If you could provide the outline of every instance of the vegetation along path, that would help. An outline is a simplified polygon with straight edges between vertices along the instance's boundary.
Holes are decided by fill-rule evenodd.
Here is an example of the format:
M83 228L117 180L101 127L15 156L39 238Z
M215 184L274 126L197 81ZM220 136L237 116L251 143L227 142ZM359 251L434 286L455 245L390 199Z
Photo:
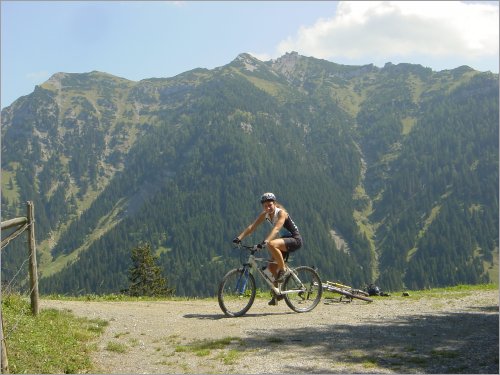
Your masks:
M294 313L282 302L276 307L267 306L267 300L259 298L246 316L239 318L226 318L222 314L215 299L180 301L130 302L110 302L42 300L42 308L70 309L75 315L108 320L110 324L99 340L93 359L98 373L248 373L498 373L498 337L499 327L498 304L498 290L451 289L447 291L414 292L409 296L376 297L372 304L356 300L350 303L324 300L313 312L301 314Z

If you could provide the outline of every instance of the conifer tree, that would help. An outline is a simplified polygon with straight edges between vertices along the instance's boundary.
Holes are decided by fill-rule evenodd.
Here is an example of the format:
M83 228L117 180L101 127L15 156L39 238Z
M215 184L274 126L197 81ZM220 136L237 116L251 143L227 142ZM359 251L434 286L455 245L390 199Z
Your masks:
M158 257L153 254L148 243L143 243L132 250L131 259L132 257L132 265L129 269L129 285L128 294L132 296L170 296L174 294L174 289L168 287L167 279L161 275L161 270L157 263Z

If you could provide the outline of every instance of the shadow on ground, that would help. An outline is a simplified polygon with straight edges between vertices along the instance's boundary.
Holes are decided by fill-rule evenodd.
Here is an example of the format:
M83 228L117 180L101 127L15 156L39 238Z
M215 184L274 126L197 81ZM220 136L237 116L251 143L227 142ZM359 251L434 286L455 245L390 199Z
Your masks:
M327 323L320 327L295 329L291 326L286 330L256 330L251 333L251 337L244 341L243 350L255 350L286 353L296 353L300 356L300 348L313 346L317 357L332 363L339 363L362 365L366 372L380 372L386 370L401 373L499 373L499 327L498 306L491 306L464 313L452 313L437 315L404 316L389 320L373 320L354 325L346 325L341 322ZM332 373L331 368L317 368L314 364L314 358L304 358L302 366L289 366L284 369L288 373Z

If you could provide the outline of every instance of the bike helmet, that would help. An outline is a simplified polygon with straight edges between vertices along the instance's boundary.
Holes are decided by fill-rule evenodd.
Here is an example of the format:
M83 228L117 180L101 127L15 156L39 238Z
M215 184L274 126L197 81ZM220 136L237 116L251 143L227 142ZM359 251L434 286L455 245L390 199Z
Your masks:
M276 201L276 198L274 194L269 192L268 193L264 193L261 197L260 202L263 203L267 201Z

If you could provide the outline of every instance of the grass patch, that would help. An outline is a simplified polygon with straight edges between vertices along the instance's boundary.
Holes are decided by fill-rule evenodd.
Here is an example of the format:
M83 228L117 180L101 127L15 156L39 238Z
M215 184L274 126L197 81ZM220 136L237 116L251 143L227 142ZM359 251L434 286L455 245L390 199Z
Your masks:
M377 358L366 354L363 350L354 349L349 351L348 357L352 359L354 363L355 362L360 362L361 366L366 369L378 367L378 363Z
M367 369L372 368L374 368L378 367L377 361L376 358L368 358L362 362L362 366Z
M177 345L175 348L175 352L190 352L198 356L209 356L213 350L220 350L224 349L232 343L236 342L240 344L241 343L241 339L233 337L227 337L222 339L214 340L202 340L193 342L189 344L183 345ZM236 355L232 353L231 357L235 357ZM223 355L227 356L228 354Z
M204 349L199 349L194 352L194 354L200 357L207 356L209 356L211 352L210 349L206 348L202 348Z
M184 345L177 345L175 348L175 352L177 353L188 352L189 350L188 346Z
M54 309L44 309L36 316L32 315L29 301L19 295L3 295L2 306L2 312L4 320L4 327L9 365L9 372L14 373L85 373L92 372L93 368L90 357L91 352L96 350L95 340L102 334L108 322L98 319L89 319L76 317L68 311L61 311Z
M192 351L203 350L207 349L210 350L219 349L223 349L233 342L236 341L240 343L241 339L233 337L227 337L222 339L214 340L206 340L196 341L186 346Z
M106 350L117 353L123 353L127 352L128 349L126 345L124 344L111 341L109 342L108 342L106 346Z
M452 294L457 297L470 295L478 291L498 290L498 285L492 284L478 284L476 285L459 285L450 287L436 288L424 290L413 291L409 291L410 297L403 297L406 298L415 298L415 299L432 297L430 298L441 298L447 295Z
M209 298L183 297L171 296L167 297L141 296L131 296L124 294L110 294L102 295L92 294L73 296L69 295L53 294L41 296L44 299L50 300L73 301L79 301L102 302L133 302L148 301L155 302L178 301L183 301L204 300L209 299L215 300L215 297Z
M416 122L416 118L412 117L406 117L402 119L402 134L404 135L408 135L411 131L414 126L415 126Z
M140 343L139 339L135 338L131 338L130 340L129 338L129 342L132 347L136 347L140 345Z
M218 297L183 297L179 296L159 297L142 296L136 297L129 296L125 294L117 294L97 295L93 294L76 296L54 294L42 296L43 299L52 300L57 300L101 302L147 302L192 301L216 301ZM410 297L400 297L403 291L396 291L390 292L392 298L418 299L425 297L431 297L442 298L446 294L455 294L455 296L464 296L469 295L477 291L498 290L499 288L498 284L493 284L488 284L466 285L461 285L449 287L420 290L404 290L410 293ZM258 288L256 292L256 299L269 299L270 295L268 289L262 289ZM324 290L323 298L339 297L339 294ZM378 298L376 295L374 298Z
M220 354L215 358L220 360L226 365L232 365L237 363L241 356L240 352L234 349L228 350L230 351L220 353Z
M19 201L19 188L16 181L15 174L17 172L8 170L2 169L1 174L1 189L3 197L12 204Z
M152 342L155 343L164 343L172 345L179 344L181 341L181 339L179 335L175 334L167 337L156 339Z
M436 349L431 351L431 355L434 357L445 358L451 359L459 357L459 353L458 352L453 350L440 349Z
M59 272L78 257L80 253L89 248L94 241L105 234L121 221L118 218L123 206L124 198L118 202L110 213L100 218L96 227L100 229L93 232L82 245L69 254L61 254L54 259L50 253L50 245L46 243L40 245L43 255L40 266L41 271L41 278L48 277ZM81 208L79 204L78 210L82 210L94 202L99 192L90 190L85 196L88 196L87 203L82 203ZM70 224L72 221L71 219L66 225L62 227L56 232L55 236L60 237L64 231Z

